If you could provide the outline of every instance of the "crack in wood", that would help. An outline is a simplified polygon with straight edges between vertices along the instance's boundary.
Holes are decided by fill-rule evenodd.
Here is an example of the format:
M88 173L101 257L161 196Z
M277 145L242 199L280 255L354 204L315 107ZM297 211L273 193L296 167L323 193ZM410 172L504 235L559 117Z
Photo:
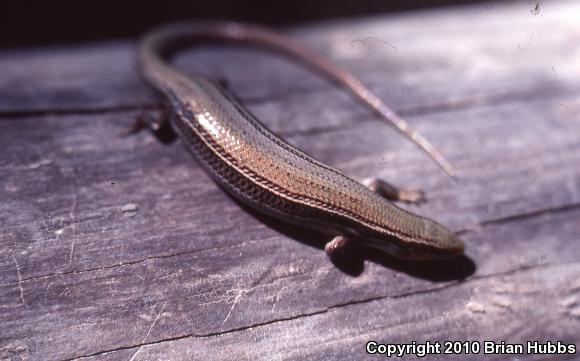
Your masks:
M478 223L475 226L457 231L458 234L464 234L468 233L473 230L483 227L492 225L503 224L511 222L516 222L525 220L537 217L548 214L556 214L575 210L580 209L580 203L571 203L552 207L542 208L526 212L508 215L506 216L485 220Z
M394 109L400 116L415 116L442 113L450 111L463 110L486 105L490 106L516 102L526 103L536 100L544 100L576 95L580 89L570 88L552 87L542 84L542 86L535 89L515 92L510 94L492 94L437 103ZM0 118L11 119L65 115L85 115L134 111L164 111L160 104L152 103L132 104L107 107L54 109L45 109L29 111L0 111ZM244 99L243 104L249 106L259 105L284 100L297 95L301 96L313 94L332 92L332 89L315 88L298 92L288 91L286 95L278 95L269 97ZM293 132L281 133L281 135L289 135ZM321 125L320 130L325 128ZM366 119L370 120L367 114ZM365 108L361 106L361 111Z
M240 247L250 244L256 243L258 241L246 241L223 246L213 247L172 253L170 254L155 256L151 256L136 260L110 265L80 270L76 270L58 273L53 273L31 277L22 279L23 284L27 282L55 277L80 274L97 271L112 269L125 266L129 266L146 262L150 260L163 259L185 255L189 255L202 252L206 252L216 250L224 250L224 249ZM8 286L16 284L16 282L9 282L5 283L0 283L0 286ZM264 239L263 241L268 239Z
M32 110L24 110L4 111L0 110L0 118L12 118L17 119L35 117L60 116L73 115L88 115L95 114L100 115L108 113L116 113L120 112L145 110L158 111L162 109L160 104L149 103L147 104L131 104L107 107L81 108L44 109Z

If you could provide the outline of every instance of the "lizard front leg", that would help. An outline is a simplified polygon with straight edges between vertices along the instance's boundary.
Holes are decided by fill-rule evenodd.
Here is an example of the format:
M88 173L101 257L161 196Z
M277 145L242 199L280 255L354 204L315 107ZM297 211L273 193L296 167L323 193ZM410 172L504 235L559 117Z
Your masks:
M154 116L147 112L143 112L138 116L130 129L126 131L123 135L128 135L137 133L147 128L160 142L167 144L173 143L177 139L177 135L172 128L168 113L170 111L163 109L159 116Z

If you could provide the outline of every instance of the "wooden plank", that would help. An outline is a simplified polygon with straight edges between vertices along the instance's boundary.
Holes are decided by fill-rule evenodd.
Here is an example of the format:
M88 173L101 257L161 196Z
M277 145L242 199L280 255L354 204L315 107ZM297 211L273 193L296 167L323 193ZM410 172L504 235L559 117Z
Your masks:
M541 267L488 278L481 278L465 283L459 283L431 292L415 293L326 309L318 313L289 320L283 320L229 333L206 336L191 336L161 343L145 342L138 346L88 358L90 360L106 360L129 359L141 360L162 359L268 359L272 358L298 360L373 360L387 355L370 355L365 352L366 342L373 340L382 343L434 342L476 340L526 344L529 339L543 342L556 340L577 346L580 339L577 331L580 326L580 310L578 306L580 287L578 280L580 264ZM431 360L466 359L503 359L522 360L570 359L571 355L485 355L483 347L478 354L469 356L438 354L427 357ZM158 316L150 335L173 327L173 313L169 302L165 308L158 306ZM531 319L542 321L542 328L529 328ZM402 359L417 359L412 355Z
M390 104L403 112L500 100L512 97L539 97L554 96L577 89L579 46L575 39L580 35L573 14L580 11L577 3L561 1L543 5L541 16L532 16L526 2L486 9L481 6L413 13L403 16L395 15L362 21L345 21L291 30L291 35L342 64L359 76ZM158 102L139 79L136 71L134 42L115 42L71 48L47 49L13 52L3 51L0 57L0 111L7 113L38 111L65 111L150 106ZM296 65L261 52L236 49L210 49L180 56L177 62L189 71L227 79L234 91L246 100L257 101L279 97L297 96L301 104L311 91L335 92L333 88ZM374 36L395 46L396 50L385 44L371 40L362 47L356 40Z
M541 333L541 327L535 335L522 334L510 335L513 329L498 330L492 328L491 320L497 321L495 306L513 310L526 310L531 306L521 305L519 285L535 284L528 279L504 277L523 269L538 268L535 274L545 280L526 296L545 307L537 313L549 312L550 320L547 324L577 327L580 317L570 298L577 298L577 266L569 264L563 267L550 265L577 261L580 254L578 242L568 243L579 231L577 221L580 211L488 227L475 238L482 243L475 256L479 274L467 281L465 291L471 293L475 288L481 298L491 290L498 292L496 300L475 298L472 302L452 302L443 314L433 300L458 300L444 292L457 283L434 283L424 279L434 268L426 266L423 276L415 272L415 278L380 265L394 266L387 261L368 264L362 277L346 277L329 264L321 254L297 243L275 241L268 239L240 246L194 253L168 258L154 259L123 266L64 276L38 279L22 283L23 290L22 299L16 285L0 287L5 311L2 321L6 326L3 337L12 341L24 340L32 358L63 359L118 349L130 349L134 352L141 344L155 343L176 338L188 338L192 343L205 336L237 334L244 340L247 329L256 329L255 325L284 323L286 319L299 318L308 325L309 315L324 314L330 309L345 309L344 314L327 320L335 323L329 330L345 329L340 325L351 325L350 319L343 319L351 312L363 319L372 312L364 309L352 311L350 304L366 304L375 300L383 300L388 304L369 306L376 311L385 310L381 319L386 322L388 315L415 316L427 323L430 317L451 314L488 313L477 322L489 322L480 333L472 333L474 320L470 317L456 319L456 338L465 327L464 337L478 338L511 336L507 340L523 340L527 337L555 337L577 342L579 337L565 328L559 330L562 334ZM419 305L415 307L407 305L407 310L422 309L431 316L400 311L388 305L394 299L404 299L415 294ZM550 293L549 300L554 300L570 308L566 314L562 307L553 308L551 302L538 302L538 297ZM303 333L293 333L293 325L285 326L295 343L300 343ZM529 321L513 313L514 329ZM409 330L400 334L409 336L425 334L422 329L413 330L411 325ZM397 333L399 320L395 319L383 326L393 326L391 332ZM445 338L448 334L435 327L432 336ZM160 353L177 347L170 343L159 348ZM326 337L323 332L313 332L312 336L319 340ZM189 348L186 342L176 349L185 353ZM419 295L426 293L434 295L421 301ZM549 239L561 229L558 239ZM148 332L157 317L154 332ZM24 326L18 326L23 318L28 321ZM553 283L551 287L544 285L550 278ZM324 352L323 346L311 352ZM115 360L126 355L113 354ZM367 323L376 317L366 317ZM268 327L262 332L271 333Z

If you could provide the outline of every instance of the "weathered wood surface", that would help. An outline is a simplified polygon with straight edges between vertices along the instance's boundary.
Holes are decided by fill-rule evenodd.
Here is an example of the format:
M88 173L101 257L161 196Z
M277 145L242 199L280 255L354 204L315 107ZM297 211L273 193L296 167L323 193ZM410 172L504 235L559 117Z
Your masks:
M580 342L580 113L579 28L575 17L580 11L577 1L543 3L540 14L532 15L529 3L483 5L322 24L289 32L352 70L434 142L459 170L462 181L454 185L424 155L337 90L307 71L269 54L243 49L207 49L182 55L177 62L185 69L226 78L232 88L264 122L295 145L358 179L377 174L393 182L426 189L430 202L412 210L441 221L464 235L468 258L440 264L415 265L363 253L364 267L355 264L347 273L333 266L321 250L324 239L276 224L241 208L211 182L179 144L164 147L146 132L129 138L120 137L142 110L157 111L157 101L139 79L134 68L134 42L119 42L68 48L4 52L0 56L0 184L0 358L54 360L87 357L102 360L133 359L365 359L365 341L400 342L453 339L524 341L530 339ZM374 36L396 47L370 40L363 46L353 40Z

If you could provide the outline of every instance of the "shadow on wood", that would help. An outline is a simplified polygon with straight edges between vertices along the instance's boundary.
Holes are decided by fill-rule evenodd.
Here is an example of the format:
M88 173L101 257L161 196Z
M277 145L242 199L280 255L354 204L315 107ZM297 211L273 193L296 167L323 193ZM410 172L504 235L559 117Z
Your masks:
M451 259L442 260L414 261L400 259L383 252L378 252L373 249L355 246L348 250L348 258L337 258L329 259L338 269L347 274L354 277L361 275L364 270L364 261L367 260L409 275L434 282L445 282L464 279L475 273L476 267L474 261L465 255ZM326 234L315 230L290 224L260 212L241 202L226 192L230 198L244 210L255 218L269 227L288 237L317 249L324 251L325 244L330 240Z

